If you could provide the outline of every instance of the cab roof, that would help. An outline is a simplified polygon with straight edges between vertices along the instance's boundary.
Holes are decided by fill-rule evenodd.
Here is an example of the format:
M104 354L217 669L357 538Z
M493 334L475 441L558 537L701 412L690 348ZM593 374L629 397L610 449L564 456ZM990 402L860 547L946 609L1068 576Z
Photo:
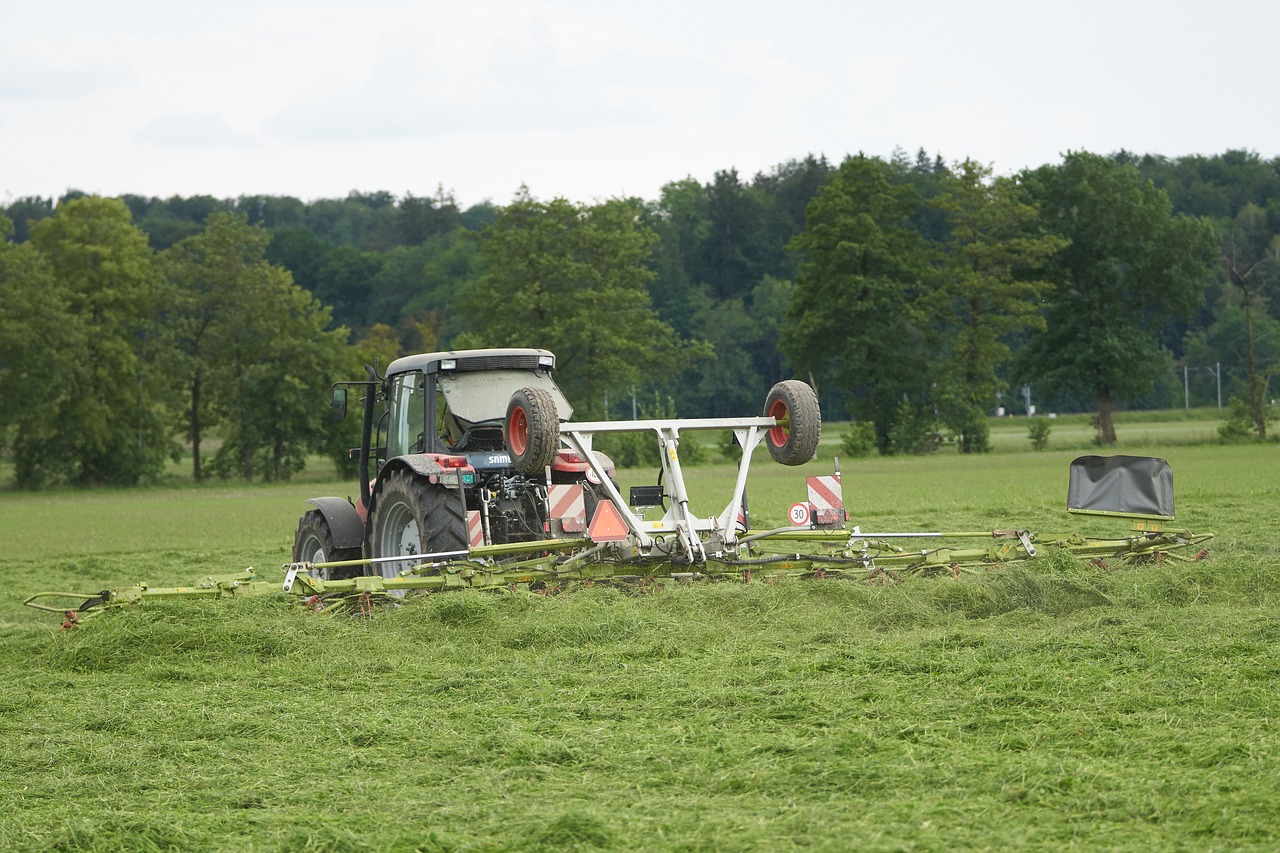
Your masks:
M553 370L555 366L555 355L548 350L529 348L492 348L483 349L437 352L410 355L394 360L385 371L388 377L402 373L420 371L428 374L452 371L477 371L506 369L529 370Z

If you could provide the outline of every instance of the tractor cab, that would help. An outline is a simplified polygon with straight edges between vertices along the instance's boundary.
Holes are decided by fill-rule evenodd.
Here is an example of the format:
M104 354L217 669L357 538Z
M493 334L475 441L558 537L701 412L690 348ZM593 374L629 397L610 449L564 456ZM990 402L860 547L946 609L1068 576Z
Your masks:
M465 456L469 464L479 469L511 466L503 438L503 424L512 395L523 387L545 390L554 401L559 420L568 420L573 410L551 376L556 357L546 350L520 349L492 349L474 351L421 354L398 359L388 367L385 391L386 410L378 426L385 441L377 441L378 468L387 460L417 453Z

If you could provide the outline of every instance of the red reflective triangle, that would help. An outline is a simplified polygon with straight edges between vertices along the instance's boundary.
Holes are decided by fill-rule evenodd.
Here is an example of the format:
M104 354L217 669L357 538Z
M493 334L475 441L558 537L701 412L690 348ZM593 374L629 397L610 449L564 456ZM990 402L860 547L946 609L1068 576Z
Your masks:
M592 517L588 532L589 539L596 542L624 541L630 533L630 528L612 501L605 499L598 503Z

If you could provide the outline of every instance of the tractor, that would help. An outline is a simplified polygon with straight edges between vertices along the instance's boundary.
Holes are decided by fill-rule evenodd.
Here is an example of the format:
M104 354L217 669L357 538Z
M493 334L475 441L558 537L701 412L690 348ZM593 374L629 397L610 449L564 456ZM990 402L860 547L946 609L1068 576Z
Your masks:
M360 492L357 502L334 497L313 497L296 530L293 557L296 562L324 563L369 560L364 566L329 569L333 580L359 572L394 577L411 559L427 555L463 555L470 546L528 542L548 536L548 485L581 484L586 512L598 501L600 478L582 455L559 446L559 424L574 412L552 377L556 357L546 350L509 348L408 355L391 363L381 379L371 367L366 381L338 383L334 389L333 416L341 420L346 414L349 387L363 388L363 421L359 449ZM598 453L597 468L612 478L614 463Z
M293 552L294 563L320 565L317 576L334 581L363 574L393 578L428 558L464 558L477 547L533 542L566 536L585 537L586 524L602 501L609 501L637 532L647 552L653 543L618 491L612 460L591 448L591 434L650 428L657 432L676 505L670 525L682 560L700 562L706 553L697 531L712 529L690 515L676 456L680 429L750 429L752 447L763 439L775 459L791 466L805 463L815 455L822 422L816 396L809 386L793 379L776 384L766 399L764 418L570 424L573 409L553 379L555 355L543 349L506 348L440 352L407 356L390 363L383 378L370 366L366 381L336 383L332 404L333 417L345 418L350 387L363 389L363 417L359 455L359 500L317 496L297 527ZM745 498L740 490L730 514L745 527ZM640 503L655 491L639 489ZM667 497L660 487L651 502Z

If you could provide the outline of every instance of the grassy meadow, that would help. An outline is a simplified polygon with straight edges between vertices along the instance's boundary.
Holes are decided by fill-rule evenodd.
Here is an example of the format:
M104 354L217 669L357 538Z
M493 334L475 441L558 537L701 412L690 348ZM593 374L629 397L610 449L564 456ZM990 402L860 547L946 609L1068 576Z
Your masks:
M59 631L58 619L20 606L36 590L93 591L136 583L175 584L252 565L268 578L286 559L305 497L353 491L319 471L283 486L172 484L131 491L0 493L0 525L7 543L0 622L0 850L634 850L1273 849L1280 843L1280 770L1280 445L1210 445L1214 420L1171 417L1119 425L1123 452L1162 455L1173 465L1180 526L1216 532L1209 561L1108 571L1058 556L957 580L920 578L889 586L837 581L668 586L642 594L597 586L562 595L456 593L414 598L365 619L334 619L304 611L287 599L162 603L106 615L75 631ZM1071 518L1064 511L1068 462L1089 448L1088 422L1059 419L1047 452L1029 452L1024 418L995 423L992 455L841 459L846 505L864 531L982 529L1023 525L1044 533L1123 531L1112 522ZM839 449L839 426L826 434L819 459L798 470L775 465L759 450L748 489L757 528L783 523L788 504L805 498L804 474L828 472ZM719 512L733 479L728 464L686 469L699 515ZM623 484L651 481L649 473L627 472Z

